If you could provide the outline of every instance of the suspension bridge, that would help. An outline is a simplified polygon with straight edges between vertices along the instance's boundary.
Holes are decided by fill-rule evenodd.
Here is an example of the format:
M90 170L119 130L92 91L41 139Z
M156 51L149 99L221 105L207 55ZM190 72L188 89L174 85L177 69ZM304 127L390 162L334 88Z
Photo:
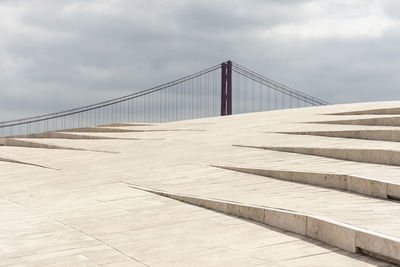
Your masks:
M316 98L277 82L231 61L227 61L164 84L117 98L81 107L38 116L0 122L0 136L26 135L35 133L85 127L123 122L164 122L243 113L312 106L327 105L326 101Z
M3 235L0 239L0 265L15 266L93 265L112 266L272 266L385 266L400 265L400 179L400 101L332 105L274 81L232 62L228 61L174 81L122 97L87 106L50 114L1 123L2 134L9 137L0 138L0 212L4 218L0 223ZM236 116L227 116L233 114L280 109L274 112L258 112ZM314 108L291 109L289 108L319 106ZM208 117L194 121L186 119Z

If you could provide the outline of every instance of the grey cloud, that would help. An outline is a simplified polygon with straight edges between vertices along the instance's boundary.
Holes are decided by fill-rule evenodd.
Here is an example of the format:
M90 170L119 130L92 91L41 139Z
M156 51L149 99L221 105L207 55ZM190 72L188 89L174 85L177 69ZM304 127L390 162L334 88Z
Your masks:
M177 9L176 17L181 27L186 28L197 34L214 34L214 38L216 33L224 35L232 34L237 35L246 35L246 32L254 33L258 30L285 22L295 22L305 17L295 9L306 1L248 1L244 6L242 1L213 1L209 0L205 1L193 2L189 1Z
M400 20L400 2L396 0L385 0L384 3L385 3L384 8L385 13L387 14L393 18Z
M30 27L33 32L4 31L0 30L0 120L59 110L112 98L174 79L230 58L265 75L328 101L337 103L356 101L387 100L400 97L398 72L400 59L397 52L400 39L399 32L392 30L376 40L371 38L287 40L263 37L262 33L268 28L288 23L299 23L308 19L301 6L308 1L226 1L141 0L131 1L124 0L110 2L110 11L78 9L67 13L68 6L83 2L75 0L63 1L0 1L0 9L5 5L22 6L25 10L21 19L22 24Z

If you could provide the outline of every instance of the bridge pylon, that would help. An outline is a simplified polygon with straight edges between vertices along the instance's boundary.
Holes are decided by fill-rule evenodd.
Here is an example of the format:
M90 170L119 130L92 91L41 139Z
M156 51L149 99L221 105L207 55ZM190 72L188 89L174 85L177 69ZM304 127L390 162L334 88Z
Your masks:
M221 116L230 115L232 115L232 63L230 60L221 64Z

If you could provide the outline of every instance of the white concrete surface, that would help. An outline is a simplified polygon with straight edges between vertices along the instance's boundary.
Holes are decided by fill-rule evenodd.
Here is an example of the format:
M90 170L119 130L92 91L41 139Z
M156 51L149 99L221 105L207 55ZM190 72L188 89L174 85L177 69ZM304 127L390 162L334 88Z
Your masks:
M400 168L388 161L386 165L317 156L240 147L234 145L266 147L282 147L320 149L380 150L389 153L400 153L400 143L396 142L304 135L288 135L280 132L388 130L393 131L397 127L306 123L332 120L349 120L395 116L386 114L358 115L325 115L333 113L400 107L400 101L341 105L246 114L151 125L131 125L127 124L103 126L107 131L93 130L43 135L38 138L17 138L34 147L0 146L0 266L228 266L250 266L254 265L275 266L386 266L386 262L338 249L349 235L339 236L337 243L331 242L336 226L322 228L314 226L308 230L311 236L333 245L243 219L227 215L132 188L130 184L203 198L286 210L353 226L375 236L389 237L376 242L368 235L360 236L358 245L381 256L398 257L400 250L387 240L400 238L400 206L398 202L331 188L293 182L212 167L216 165L244 168L283 170L310 173L319 172L355 176L395 184L400 183ZM79 138L106 137L110 139L71 139L75 133ZM45 166L51 169L17 163L19 162ZM49 149L31 143L53 146ZM57 149L57 147L81 149L77 150ZM276 215L270 215L271 220L278 219ZM356 183L353 187L364 186Z

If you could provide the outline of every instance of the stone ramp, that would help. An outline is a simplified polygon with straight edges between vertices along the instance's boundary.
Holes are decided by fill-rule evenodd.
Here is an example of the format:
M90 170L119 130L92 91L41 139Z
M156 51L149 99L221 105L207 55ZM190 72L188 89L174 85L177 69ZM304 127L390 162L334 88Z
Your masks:
M235 172L228 170L214 170L210 167L191 175L194 179L186 184L159 184L160 190L177 194L186 194L200 198L220 200L251 205L269 207L317 216L358 227L381 234L400 238L400 230L397 224L400 213L400 206L397 201L390 201L339 190L332 190L318 186L289 182L245 173ZM151 188L151 184L142 181L138 181L146 187ZM209 177L204 182L201 177ZM128 183L128 179L122 180Z
M396 107L392 108L388 108L374 109L361 110L355 111L342 112L338 113L332 113L327 115L395 115L400 114L400 108Z
M307 135L320 136L340 138L355 139L375 140L377 141L400 142L400 130L343 130L338 131L316 131L294 132L281 132L285 134L302 135Z
M315 147L285 147L275 146L277 147L269 146L257 146L235 145L236 146L246 148L261 149L277 151L284 152L318 156L337 159L359 162L381 164L389 165L400 166L400 151L394 150L375 149L371 149L339 148Z
M18 147L33 148L50 149L54 149L75 150L90 151L94 152L111 153L117 153L115 152L109 151L105 151L93 149L93 150L81 148L66 147L62 146L47 144L39 142L35 142L24 140L13 138L0 138L0 146L11 146Z
M90 264L113 265L126 263L135 266L206 266L210 265L225 266L263 265L294 266L304 265L385 266L399 263L400 257L400 205L397 200L400 177L399 145L386 139L390 135L397 139L398 131L381 125L378 132L373 132L375 125L395 124L383 113L374 113L375 118L365 118L367 110L397 108L400 103L367 104L345 106L350 114L322 115L335 113L335 106L265 112L152 125L147 129L139 128L150 126L124 123L45 134L61 137L40 140L28 153L23 146L0 146L0 154L22 162L35 157L56 169L48 170L6 162L1 163L5 171L0 172L0 211L8 216L1 229L7 238L0 240L0 263L10 265ZM341 131L341 124L317 124L327 118L335 120L350 115L352 120L374 120L375 124L365 125L346 136L315 136L311 134L280 134L289 132L304 133L327 131L334 134ZM80 149L118 150L118 154L88 152ZM351 138L361 130L371 138L366 140ZM77 150L43 149L45 145L59 147L73 147ZM17 139L27 146L35 137ZM107 139L94 138L89 141L83 138L103 134ZM81 140L73 140L69 135L77 135ZM378 141L378 135L385 136Z
M328 124L351 125L357 125L378 126L393 126L397 127L400 126L400 116L395 116L397 117L392 117L372 118L361 118L357 119L339 120L319 121L313 123Z
M0 162L10 163L15 164L20 164L24 165L37 167L44 168L53 169L50 167L46 166L29 162L22 161L13 159L12 158L0 157Z
M257 206L234 202L214 199L204 198L167 192L154 189L145 188L132 185L133 188L149 192L198 206L254 221L318 240L353 253L360 252L399 265L400 263L400 256L398 252L400 249L400 238L396 238L389 235L382 234L332 220L322 217L286 210L262 206Z
M2 237L0 244L7 247L7 251L2 251L1 264L9 266L90 265L116 266L123 263L129 266L237 266L260 265L298 266L304 264L305 260L326 266L348 265L355 266L390 266L369 257L350 253L316 240L246 220L190 205L132 188L124 183L104 183L103 185L79 188L47 199L52 201L37 207L34 203L21 205L12 200L0 199L0 207L11 211L6 222L0 222L0 227L9 229ZM11 229L9 225L19 226L22 222L29 223L29 227Z
M121 139L123 140L124 138L111 137L101 136L96 136L92 134L85 134L87 135L71 133L57 132L53 132L49 131L51 132L45 132L34 134L19 135L11 136L7 137L10 138L26 138L31 139L35 138L40 139L70 139L74 140L76 139L81 140L81 139L85 140L100 139ZM136 138L132 139L136 141Z
M268 169L258 169L241 167L227 166L213 166L223 169L246 173L268 177L282 180L323 187L333 189L337 189L379 198L400 200L400 183L393 183L388 181L352 175L332 173L310 172L290 170Z

